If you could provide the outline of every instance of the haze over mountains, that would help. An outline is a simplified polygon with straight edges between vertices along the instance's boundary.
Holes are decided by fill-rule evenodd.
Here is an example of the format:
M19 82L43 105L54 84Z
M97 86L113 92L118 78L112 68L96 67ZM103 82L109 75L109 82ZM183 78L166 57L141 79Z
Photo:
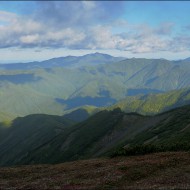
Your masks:
M71 56L53 59L41 62L0 65L0 84L1 88L0 97L1 106L0 121L9 120L13 119L19 116L23 116L31 114L41 113L57 115L63 115L66 111L87 105L98 107L109 106L129 96L130 102L132 98L130 97L142 94L156 94L174 90L182 89L186 87L190 86L190 72L188 59L182 60L177 62L161 59L148 59L138 58L126 59L118 57L114 57L105 54L95 53L77 57ZM146 96L141 96L140 99L146 99ZM188 100L188 89L186 95ZM134 110L133 108L129 108L129 110Z

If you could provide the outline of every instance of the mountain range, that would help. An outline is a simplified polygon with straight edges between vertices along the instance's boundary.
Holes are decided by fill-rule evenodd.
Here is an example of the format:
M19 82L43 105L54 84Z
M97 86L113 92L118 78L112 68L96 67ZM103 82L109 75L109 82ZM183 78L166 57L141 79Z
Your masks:
M72 56L52 59L45 61L39 62L37 67L34 63L6 64L0 66L0 85L1 89L0 96L1 107L0 116L0 121L4 121L6 122L16 118L16 117L39 113L40 114L47 114L62 115L69 111L85 105L99 107L109 106L121 101L127 97L130 101L132 96L140 95L143 100L143 95L152 94L157 94L189 87L190 83L190 73L188 59L180 61L172 61L161 59L148 59L138 58L126 59L119 57L114 57L104 54L96 53L77 57Z
M163 59L148 59L138 58L126 59L118 57L114 57L104 54L95 53L84 56L57 58L41 62L31 63L24 63L5 65L0 65L0 104L1 108L0 115L0 165L5 166L25 164L49 164L82 159L95 158L101 156L109 156L114 154L119 151L129 147L142 146L152 145L157 146L165 146L167 150L171 150L170 144L180 150L184 147L189 150L189 138L190 132L189 128L190 98L190 74L189 59L177 61L171 61ZM177 141L180 145L181 149L175 144Z
M26 70L42 68L65 67L63 68L72 68L92 65L90 66L97 65L107 63L117 62L122 60L126 58L120 57L114 57L107 54L103 54L96 52L98 53L84 55L82 56L70 56L54 58L47 60L41 61L37 61L22 63L14 63L4 64L0 64L0 69L11 70Z

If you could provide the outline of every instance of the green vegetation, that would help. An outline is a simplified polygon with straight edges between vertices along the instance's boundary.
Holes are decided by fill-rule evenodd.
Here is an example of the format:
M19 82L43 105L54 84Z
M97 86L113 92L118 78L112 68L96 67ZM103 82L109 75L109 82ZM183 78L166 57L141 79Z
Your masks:
M157 125L154 125L150 128L136 135L133 139L125 141L120 147L115 149L111 154L111 156L122 155L137 155L156 152L175 151L190 151L190 113L189 106L186 106L164 113L157 116L163 117L165 114L167 117L162 119Z
M63 117L57 116L43 115L38 114L40 115L30 115L22 118L18 118L14 120L10 127L3 127L3 123L0 129L0 164L11 165L18 162L22 157L27 155L29 151L38 147L42 146L57 136L68 127L74 124L74 122Z
M122 148L124 147L119 148L115 151L110 154L110 157L123 156L127 156L142 155L154 153L163 152L168 152L185 151L190 151L190 144L188 143L174 143L176 144L163 145L155 144L151 144L133 145L128 147Z
M1 106L0 121L9 121L15 118L37 113L39 114L62 115L69 111L74 109L79 106L83 106L88 105L98 107L106 107L129 96L126 100L120 102L118 106L124 111L130 112L133 111L146 114L158 113L177 106L188 104L190 98L189 91L174 91L165 95L159 95L141 96L152 93L155 94L172 90L181 89L190 86L190 76L188 64L184 64L160 59L127 59L123 60L106 55L98 54L87 55L89 56L59 58L46 61L42 63L30 63L22 64L21 67L10 65L6 68L4 64L0 72L0 84L1 88L0 97ZM156 99L156 105L152 104ZM31 65L38 65L32 68Z
M146 115L153 115L178 107L185 105L188 105L190 102L190 91L189 87L184 89L171 91L163 93L157 94L139 95L137 96L127 97L121 101L120 101L114 105L113 105L107 108L109 109L113 109L117 107L121 108L122 111L127 112L135 112Z
M85 121L75 125L68 128L58 136L54 139L43 146L38 148L33 151L30 151L28 155L22 159L20 163L28 164L29 163L56 163L71 160L81 159L92 156L96 153L99 148L103 147L102 143L99 147L94 146L100 141L108 134L112 132L117 124L122 118L123 114L120 110L116 110L112 111L102 111L91 117ZM46 156L39 156L44 155Z
M0 189L97 189L136 189L140 188L151 189L190 189L190 164L189 160L190 142L190 88L184 88L190 86L189 62L174 62L156 59L128 59L121 61L121 58L114 58L110 56L96 53L97 54L78 57L69 56L65 58L57 58L42 62L2 66L0 70L0 84L1 88L0 95L1 108L0 115L0 166L7 166L0 169Z
M45 62L35 63L42 68L15 68L0 69L0 83L1 87L0 96L1 107L0 116L0 165L12 165L40 163L57 163L74 160L98 157L104 155L109 155L121 148L125 147L124 154L140 154L170 150L188 150L190 142L189 138L190 134L190 107L188 106L169 111L174 108L190 104L190 88L184 88L190 85L190 76L188 63L174 62L158 59L127 59L122 61L114 62L114 58L106 55L98 54L79 57L71 57L54 59L47 61L49 65L45 69ZM58 64L56 67L54 64L54 60Z
M190 137L190 106L185 106L154 116L144 116L139 114L133 113L126 114L118 108L111 111L104 110L75 125L71 120L71 118L77 119L75 114L71 113L70 115L62 116L32 115L14 120L12 125L3 132L7 133L1 141L0 139L0 165L7 165L30 164L39 164L60 163L66 161L91 158L107 155L106 156L117 154L136 155L164 151L178 151L189 150L190 140L189 135ZM87 113L82 111L81 114L85 118Z

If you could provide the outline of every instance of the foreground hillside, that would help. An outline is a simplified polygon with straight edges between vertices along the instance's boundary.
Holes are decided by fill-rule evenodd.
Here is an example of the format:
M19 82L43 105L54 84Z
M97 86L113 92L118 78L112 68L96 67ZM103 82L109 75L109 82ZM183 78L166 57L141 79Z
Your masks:
M104 158L100 159L83 160L55 165L42 165L24 166L9 168L1 168L0 173L0 189L113 189L185 189L190 189L190 158L189 160L190 153L184 152L178 152L172 153L168 152L166 153L160 153L142 156L124 157L118 157L111 159Z
M189 150L190 146L190 106L185 106L154 116L145 116L134 113L127 114L118 109L111 111L104 110L79 123L72 125L74 123L68 119L75 118L73 114L61 117L41 115L33 115L16 119L13 123L11 127L4 131L4 135L0 139L0 165L3 166L33 164L46 164L59 163L76 160L94 158L111 154L116 151L125 146L145 145L164 146L161 150L167 151L168 150L179 150Z
M65 132L68 128L76 123L84 120L88 118L88 114L85 110L79 109L63 116L59 116L40 114L35 114L22 117L16 119L11 123L8 124L11 126L6 126L0 123L0 165L5 163L9 165L10 164L12 165L19 162L21 158L27 156L28 152L32 150L40 147L57 137L61 134Z

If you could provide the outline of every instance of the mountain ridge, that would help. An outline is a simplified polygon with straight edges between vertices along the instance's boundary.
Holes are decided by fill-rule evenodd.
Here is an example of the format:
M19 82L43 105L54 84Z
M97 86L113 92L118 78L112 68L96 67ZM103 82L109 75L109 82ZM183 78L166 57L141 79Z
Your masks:
M12 70L19 69L27 69L44 68L60 67L64 67L68 68L85 66L90 65L104 64L105 63L114 62L125 59L126 58L120 57L116 57L106 54L104 54L96 52L97 53L88 54L80 56L67 56L61 57L51 58L47 60L40 61L36 61L21 63L0 64L0 68L3 69ZM85 64L80 61L86 62Z
M131 113L127 114L123 112L118 108L111 111L105 110L101 111L85 120L84 120L79 123L70 125L70 120L67 118L55 116L35 115L18 118L8 130L5 134L4 138L0 140L0 165L4 165L37 164L42 164L58 163L75 160L82 159L94 158L112 153L118 147L125 146L129 144L132 144L148 142L167 145L175 142L175 138L180 143L189 143L189 135L190 107L189 105L178 108L153 116L145 116L135 113ZM58 134L51 132L57 130L56 126L61 129ZM69 120L68 126L64 127L63 122L68 122ZM23 134L21 138L13 138L19 135ZM20 145L23 139L25 139L25 144ZM27 140L23 135L31 137ZM39 143L36 139L41 139L42 143ZM158 133L155 133L155 129L157 129ZM51 130L45 130L50 127ZM38 130L39 127L42 130ZM156 134L157 138L154 137Z

